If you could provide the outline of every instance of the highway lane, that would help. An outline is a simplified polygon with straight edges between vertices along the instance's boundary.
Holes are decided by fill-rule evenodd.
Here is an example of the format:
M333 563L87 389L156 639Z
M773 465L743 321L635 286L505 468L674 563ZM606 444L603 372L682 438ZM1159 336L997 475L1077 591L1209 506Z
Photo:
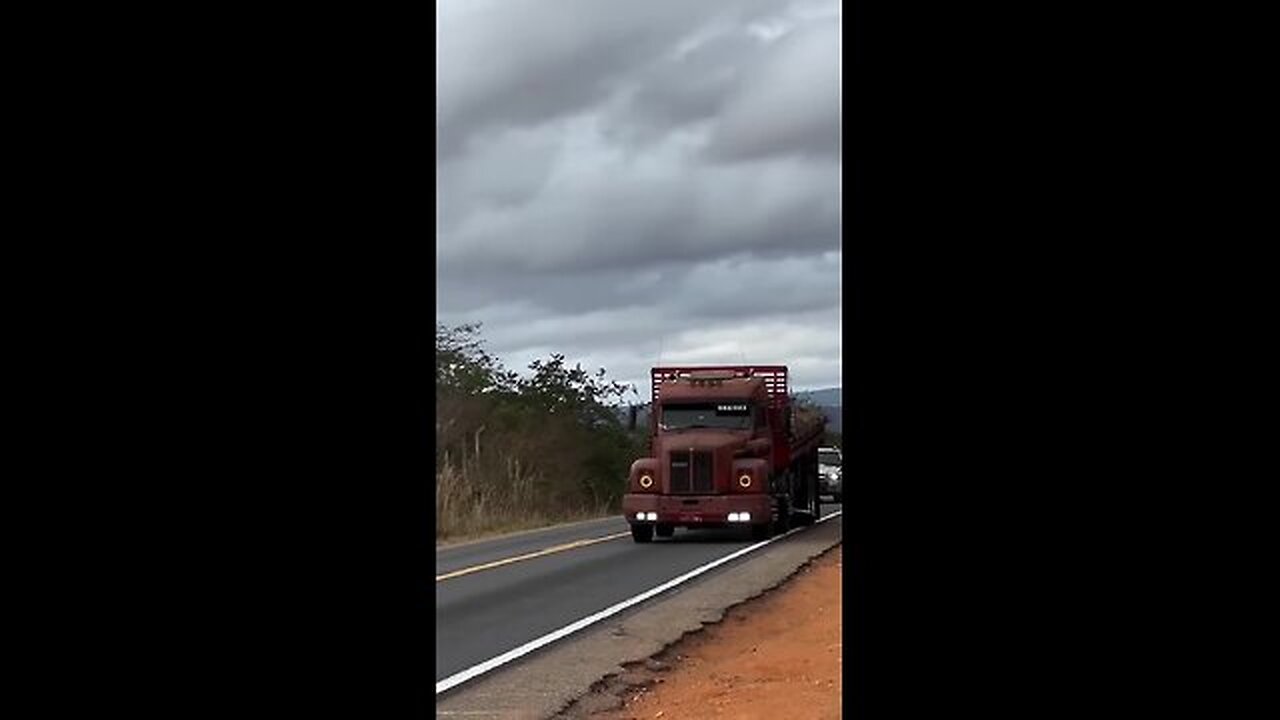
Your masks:
M446 577L436 583L436 681L442 679L654 587L702 565L752 544L747 532L678 530L674 538L637 546L628 535L572 547L505 564L508 559L627 531L627 523L618 516L594 521L437 550L437 577ZM839 505L823 504L822 515L839 510ZM749 562L749 556L732 562Z
M578 541L599 537L628 530L628 525L620 514L603 518L530 531L468 543L436 549L436 575L441 575L467 568Z

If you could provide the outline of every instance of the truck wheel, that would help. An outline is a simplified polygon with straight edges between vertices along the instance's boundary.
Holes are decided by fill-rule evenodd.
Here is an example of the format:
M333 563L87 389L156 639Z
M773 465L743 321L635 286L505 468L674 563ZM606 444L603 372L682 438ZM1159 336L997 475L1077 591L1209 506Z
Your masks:
M790 529L792 522L792 516L788 501L785 497L779 500L777 519L774 532L783 533Z
M652 525L644 525L634 524L630 526L633 538L636 543L648 543L652 541L654 528Z
M802 523L805 525L812 525L821 514L821 510L820 491L816 475L811 480L807 497L807 507L808 511L807 516Z
M751 526L751 537L753 541L760 541L768 539L772 536L772 522L757 524Z
M669 538L673 536L675 528L674 525L662 523L656 525L656 533L658 537L665 538Z

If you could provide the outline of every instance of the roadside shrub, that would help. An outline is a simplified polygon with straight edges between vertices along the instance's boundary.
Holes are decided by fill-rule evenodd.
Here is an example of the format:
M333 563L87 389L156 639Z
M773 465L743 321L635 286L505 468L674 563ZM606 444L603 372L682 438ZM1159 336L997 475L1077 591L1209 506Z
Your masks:
M451 327L436 325L436 501L437 539L537 526L560 520L619 511L628 466L639 453L638 434L628 432L614 408L632 387L608 380L604 368L590 374L579 365L569 367L561 353L532 362L525 377L506 369L484 349L479 324Z

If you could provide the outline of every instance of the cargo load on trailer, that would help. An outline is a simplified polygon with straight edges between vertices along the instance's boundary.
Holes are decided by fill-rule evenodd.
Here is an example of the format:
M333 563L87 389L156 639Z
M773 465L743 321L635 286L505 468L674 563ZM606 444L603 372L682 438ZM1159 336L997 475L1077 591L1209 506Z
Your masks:
M622 505L636 542L650 542L655 534L669 538L677 528L749 527L754 538L765 539L776 530L814 522L819 515L818 449L824 436L826 419L819 410L795 406L789 395L786 366L719 366L711 367L660 367L651 369L652 403L650 416L651 456L634 461Z

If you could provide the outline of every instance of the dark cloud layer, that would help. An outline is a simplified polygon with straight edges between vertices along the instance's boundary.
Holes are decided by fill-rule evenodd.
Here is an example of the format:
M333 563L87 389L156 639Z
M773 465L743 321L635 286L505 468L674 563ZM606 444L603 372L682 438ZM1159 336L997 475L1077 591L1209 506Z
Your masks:
M445 323L484 322L487 342L512 368L553 350L608 368L613 376L641 383L653 362L787 362L799 386L839 385L840 205L839 2L672 0L620 3L591 0L444 0L438 5L437 112L437 269L439 319Z

